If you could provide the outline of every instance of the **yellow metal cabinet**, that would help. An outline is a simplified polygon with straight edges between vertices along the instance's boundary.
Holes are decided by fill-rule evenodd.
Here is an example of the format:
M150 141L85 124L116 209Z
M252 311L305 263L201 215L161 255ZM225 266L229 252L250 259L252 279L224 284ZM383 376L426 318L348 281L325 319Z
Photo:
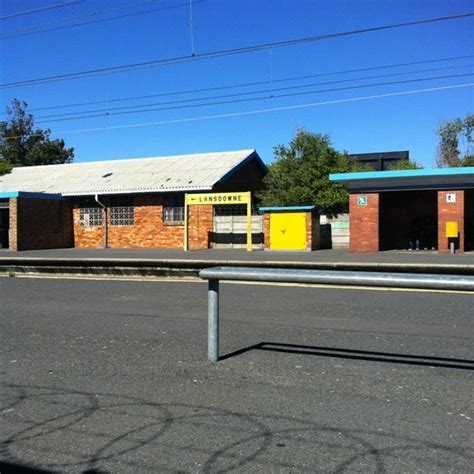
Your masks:
M297 212L290 212L288 213L272 213L270 216L270 249L275 250L306 250L306 218L305 213Z

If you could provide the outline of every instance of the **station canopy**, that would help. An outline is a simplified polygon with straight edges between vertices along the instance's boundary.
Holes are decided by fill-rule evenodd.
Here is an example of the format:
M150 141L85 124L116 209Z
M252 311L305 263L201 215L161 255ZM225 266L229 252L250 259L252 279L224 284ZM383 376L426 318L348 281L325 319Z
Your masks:
M474 167L461 167L457 168L422 169L373 172L363 172L331 174L329 177L330 181L336 182L346 185L350 193L364 192L404 191L419 190L449 190L474 188Z

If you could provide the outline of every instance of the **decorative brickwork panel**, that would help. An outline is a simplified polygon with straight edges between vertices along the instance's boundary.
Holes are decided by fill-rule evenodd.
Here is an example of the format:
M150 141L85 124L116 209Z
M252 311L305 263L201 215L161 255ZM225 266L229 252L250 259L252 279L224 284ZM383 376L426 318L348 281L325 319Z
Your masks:
M457 222L458 230L458 238L456 244L458 247L456 251L460 253L464 253L464 214L464 190L458 190L454 191L438 191L438 251L441 253L449 253L449 240L446 236L446 222Z
M362 253L377 252L379 249L379 193L368 193L364 194L350 194L350 251L356 253Z
M10 198L9 203L9 250L16 251L18 250L18 227L17 223L18 223L17 215L18 203L18 199L14 198Z

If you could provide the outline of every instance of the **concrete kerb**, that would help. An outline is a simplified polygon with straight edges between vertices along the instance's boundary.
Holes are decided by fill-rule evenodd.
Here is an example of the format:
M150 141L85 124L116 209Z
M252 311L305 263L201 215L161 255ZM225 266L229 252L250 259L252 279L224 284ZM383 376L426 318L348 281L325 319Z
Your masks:
M408 273L425 273L451 275L474 275L474 264L409 263L337 262L268 261L256 261L200 259L145 259L123 258L76 258L54 257L1 257L0 262L0 273L7 274L62 274L132 276L142 277L149 276L197 277L200 270L214 266L229 267L275 268L290 269L315 270L335 270L377 272Z

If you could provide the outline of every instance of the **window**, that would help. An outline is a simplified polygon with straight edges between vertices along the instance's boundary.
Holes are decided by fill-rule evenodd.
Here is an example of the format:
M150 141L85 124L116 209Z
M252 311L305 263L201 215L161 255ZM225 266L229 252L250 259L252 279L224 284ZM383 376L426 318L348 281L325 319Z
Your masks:
M169 195L165 197L163 211L163 223L180 223L184 222L184 194L176 194L174 195Z
M134 205L132 197L114 197L111 199L110 212L110 224L113 226L134 226Z
M82 227L87 227L102 226L103 220L103 211L101 207L97 204L93 198L86 197L81 199L78 206L79 208L79 225Z

